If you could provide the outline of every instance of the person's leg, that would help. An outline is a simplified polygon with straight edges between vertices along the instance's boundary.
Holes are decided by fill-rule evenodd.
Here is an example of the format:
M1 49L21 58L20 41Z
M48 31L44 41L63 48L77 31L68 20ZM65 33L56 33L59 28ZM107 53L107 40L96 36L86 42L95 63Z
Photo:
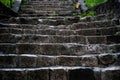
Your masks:
M80 7L81 12L87 11L88 9L84 1L85 0L81 0L77 1L80 3L79 9Z

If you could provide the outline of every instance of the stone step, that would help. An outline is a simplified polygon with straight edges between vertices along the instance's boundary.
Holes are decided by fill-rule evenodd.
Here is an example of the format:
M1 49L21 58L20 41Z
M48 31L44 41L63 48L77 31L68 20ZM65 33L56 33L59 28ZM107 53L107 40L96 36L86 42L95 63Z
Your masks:
M36 7L34 6L34 7L26 7L26 8L22 9L22 11L30 11L31 10L31 11L37 11L39 12L42 11L45 12L45 11L48 12L49 11L55 12L56 11L56 13L61 11L68 11L69 10L70 11L71 10L71 11L75 9L73 7L65 6L64 7L60 7L58 6L58 7L50 7L51 6L41 7L41 6L39 7L36 6ZM49 7L49 8L48 8Z
M49 5L54 6L69 6L67 5L72 6L74 7L72 2L49 2L51 1L46 2L40 1L41 2L37 2L33 1L35 2L30 2L26 4L22 4L24 5L21 7L30 6L36 6L43 5L47 5L51 6Z
M90 28L86 29L88 28L84 29L81 29L75 30L78 35L92 36L97 35L104 35L102 36L107 35L115 35L118 30L119 32L119 29L120 27L105 27L101 28Z
M58 16L54 15L48 16L44 16L40 14L33 13L31 14L26 13L22 13L20 14L21 18L36 19L62 19L74 17L74 15L73 15L68 16L70 15L66 16L68 15L63 16L65 15L61 16L57 15Z
M55 4L64 3L62 4L66 3L70 4L68 3L73 3L71 0L67 1L68 0L64 1L66 0L60 1L54 0L42 1L37 0L39 1L34 0L27 3L29 4L40 3L44 3L42 4L47 3L54 3Z
M84 43L89 44L111 44L120 43L120 39L119 41L120 37L120 36L116 36L109 35L105 36L86 36L86 42Z
M51 6L49 5L54 6L69 6L74 7L72 2L55 2L47 1L49 2L42 1L38 1L40 2L36 1L38 2L33 1L35 2L30 2L26 4L23 4L22 7L29 6L35 6L44 5Z
M74 30L83 29L94 28L98 28L109 27L118 26L119 28L119 24L117 20L113 20L101 21L85 22L77 22L79 21L75 19L71 19L59 20L47 20L43 19L45 20L41 19L39 20L41 20L41 24L55 25L68 25L66 26L68 27L64 26L67 28ZM61 22L61 23L60 24L60 22ZM66 24L66 23L67 23L68 24Z
M109 45L103 44L89 44L85 45L76 43L18 43L14 44L10 43L0 43L0 52L3 53L7 54L11 53L11 54L15 53L20 54L33 54L48 55L77 55L92 54L108 53L116 53L120 52L120 44L113 44Z
M81 29L96 28L101 28L106 27L104 28L111 27L115 27L113 26L118 27L119 27L118 21L114 20L100 21L87 22L83 22L73 23L78 21L79 20L76 21L76 19L72 19L72 20L74 21L70 21L71 19L66 19L68 20L58 19L57 20L51 19L39 19L34 21L39 21L40 24L35 25L29 24L26 23L27 24L23 23L25 24L4 24L0 23L1 25L0 26L3 27L1 26L6 27L4 26L9 27L7 26L13 27L11 26L16 27L18 27L16 26L23 28L25 27L26 29L26 27L30 28L32 28L30 27L35 28L36 25L38 29L39 28L43 28L42 27L45 29L46 27L46 29L51 27L52 24L53 27L51 28L62 29L69 29L76 30ZM28 23L30 23L31 20L32 22L32 19L30 18L26 19L28 18L22 20L28 21ZM21 18L18 18L18 21L20 19L21 21ZM62 25L64 26L61 26Z
M114 16L109 14L109 13L107 14L100 14L95 16L89 17L90 16L82 18L81 18L80 22L87 22L98 21L107 20L111 20L113 17Z
M26 18L29 19L50 19L48 20L52 19L51 20L64 19L76 19L76 16L71 15L73 16L42 16L38 14L27 14L23 13L19 15L22 15L19 17L26 19ZM30 16L29 17L29 15L30 15Z
M27 9L25 10L30 9L41 10L45 11L43 10L48 11L50 10L48 9L53 10L69 10L67 9L73 10L74 8L74 7L69 5L63 6L55 5L57 6L53 5L54 6L46 5L37 5L39 6L36 5L34 6L28 6L22 7L23 9L21 10Z
M58 26L64 25L66 27L68 25L72 25L70 24L77 23L79 20L79 18L75 18L73 15L73 18L70 18L71 15L69 15L69 17L64 15L62 18L57 18L62 15L56 15L59 16L55 18L55 15L57 14L48 17L48 18L45 19L41 14L29 14L27 15L25 12L26 17L23 17L15 18L15 19L20 25L20 20L21 22L21 24L38 24L36 25L41 26L48 25L48 27L52 25L52 26L56 26L60 25ZM28 17L31 16L38 16L38 18L34 17L30 18L32 17ZM24 14L22 14L23 16L24 16Z
M8 68L0 69L0 77L1 75L0 79L3 80L18 80L16 79L21 80L35 80L33 79L40 80L59 80L57 79L62 80L74 80L72 79L79 80L110 80L108 79L115 80L119 80L120 78L119 74L120 72L120 67L115 66L115 67L100 68L92 67L94 68L88 67L63 67L60 66L56 67L51 67L35 68Z
M8 68L6 67L10 68L11 66L11 68L15 67L19 68L17 67L21 68L19 67L23 68L38 67L42 67L57 66L98 66L97 58L95 56L91 57L93 56L89 57L83 57L83 59L81 55L81 57L79 56L80 57L76 56L54 56L44 55L46 56L42 55L33 55L26 54L22 55L2 55L0 56L2 61L0 65L1 68ZM5 61L9 60L9 63ZM89 64L89 63L90 62L94 62L90 64ZM85 61L84 61L85 59L89 59ZM85 62L87 63L82 63ZM88 60L92 60L90 61ZM88 63L87 61L88 61L89 61Z
M4 34L8 33L13 34L35 34L46 35L50 34L48 35L76 35L76 31L72 30L62 29L40 29L34 28L36 29L32 28L32 25L31 27L29 26L31 29L27 29L15 28L16 27L12 28L13 27L5 28L0 28L0 34ZM27 27L26 26L26 28L27 28Z
M6 28L6 30L10 28L10 29L15 28L20 28L20 30L23 29L32 29L36 27L38 25L32 24L22 24L12 23L14 24L10 23L11 24L7 23L2 24L4 23L0 24L0 29ZM42 24L41 26L43 26ZM46 25L45 24L45 26L46 26Z
M76 29L89 28L96 28L109 27L119 25L119 20L106 20L104 21L100 21L86 22L82 22L74 23L71 25L68 26L72 29Z
M67 16L72 15L72 11L70 10L66 10L68 11L64 10L54 11L53 10L49 11L42 11L41 9L41 11L33 9L29 10L31 9L27 10L29 9L25 9L21 12L23 13L30 14L38 14L44 16L56 16L54 15L58 16L56 15L61 16L65 16L66 15Z
M64 3L62 4L66 3L70 4L68 3L72 3L74 2L70 1L65 0L67 1L63 0L65 1L60 1L58 2L57 0L53 1L54 0L50 1L51 0L47 1L38 1L32 0L34 1L30 1L27 3L25 4L36 3L41 3L45 4L43 3L55 4Z
M43 55L39 55L23 54L20 55L16 54L0 54L0 68L38 68L43 67L58 66L72 66L76 67L74 66L89 67L103 67L114 66L112 65L118 66L120 65L119 62L120 53L114 54L105 53L105 54L94 55L90 55L76 56L71 56L67 55L69 56L65 55L67 56L63 55L59 56L60 55L56 56Z
M76 18L71 19L70 17L70 19L68 18L64 19L60 19L54 20L55 19L51 20L45 19L39 19L42 20L41 24L46 24L53 25L69 25L66 27L70 27L69 28L74 30L77 29L90 28L98 28L107 27L111 27L119 25L119 20L110 20L100 21L86 22L77 22L80 20ZM60 23L61 21L61 24Z
M56 4L52 5L45 4L47 5L43 4L39 5L41 4L37 5L33 5L35 6L27 5L23 6L22 8L40 8L40 9L44 8L53 9L51 8L56 9L60 9L58 8L65 9L63 8L67 9L65 8L71 9L69 8L73 9L74 7L68 4L66 5L62 4L60 5Z
M113 36L108 35L106 36L89 36L73 35L68 36L58 35L47 35L31 34L11 34L7 33L9 34L0 34L0 43L72 43L87 44L107 44L120 43L120 37L119 35Z
M120 27L113 27L99 28L92 28L84 29L72 30L68 28L69 29L65 28L67 29L59 29L65 27L63 26L56 26L58 27L52 26L47 26L50 28L46 29L47 25L45 27L45 25L38 28L36 27L32 27L31 25L31 28L27 27L24 29L18 27L17 29L17 27L13 27L12 29L12 27L8 28L0 28L0 33L2 34L6 33L19 34L33 34L37 35L35 34L44 35L66 35L64 36L69 35L77 35L92 36L102 36L111 35L115 35L117 31L118 32L120 28ZM30 29L26 29L27 28L28 28Z
M60 11L63 12L63 11L65 12L66 11L67 12L67 11L74 11L74 8L70 6L63 6L63 7L58 6L58 7L50 7L48 6L48 7L46 6L46 7L40 7L40 8L38 7L25 8L22 10L22 12L27 12L27 11L31 11L32 12L33 11L33 12L36 12L39 13L43 11L43 12L50 12L51 11L51 12L58 11L60 12ZM49 7L49 8L48 8Z
M0 43L76 43L74 42L82 44L86 43L85 42L85 37L77 35L66 36L56 35L42 35L28 34L29 35L24 34L26 35L22 34L24 35L18 34L20 35L10 34L2 34L0 35L1 39L0 37Z
M32 14L35 15L40 15L37 17L42 16L72 16L73 15L74 17L74 13L73 12L69 10L70 11L62 10L56 10L44 11L41 10L41 11L36 10L38 11L33 10L35 11L28 9L30 10L25 10L25 11L21 13L23 14L28 14L28 16L31 16Z
M30 7L31 5L34 6L38 6L42 5L43 7L43 5L52 6L69 6L67 5L72 6L73 6L73 3L69 2L48 2L50 1L46 2L42 1L38 2L33 1L35 2L29 2L28 4L24 4L21 6L26 7Z
M64 0L30 0L33 1L66 1ZM73 1L71 0L65 0L68 1Z

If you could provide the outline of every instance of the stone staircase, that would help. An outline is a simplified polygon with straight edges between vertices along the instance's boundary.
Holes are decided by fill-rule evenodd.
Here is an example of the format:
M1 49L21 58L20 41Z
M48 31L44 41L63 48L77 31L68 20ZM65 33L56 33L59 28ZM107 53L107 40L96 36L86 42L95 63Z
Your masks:
M43 16L67 16L72 15L71 12L72 14L74 10L73 3L71 0L45 0L47 1L43 0L39 0L41 1L37 0L36 1L34 0L30 0L32 1L28 4L22 7L25 8L21 11L25 14L22 14L22 16L29 16L33 17L38 16L36 17Z
M108 19L109 16L99 17L100 16L91 17L79 20L74 17L74 8L71 0L32 0L27 4L23 5L23 10L21 13L21 17L17 17L5 23L0 23L0 80L120 80L120 43L120 35L114 35L120 30L119 19Z

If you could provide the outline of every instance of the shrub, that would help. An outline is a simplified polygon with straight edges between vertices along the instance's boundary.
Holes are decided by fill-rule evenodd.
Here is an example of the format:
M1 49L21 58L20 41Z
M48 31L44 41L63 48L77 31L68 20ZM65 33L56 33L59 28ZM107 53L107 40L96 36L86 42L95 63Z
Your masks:
M5 5L10 8L12 8L14 1L15 0L0 0L0 2L1 2Z
M106 2L108 0L84 0L86 4L88 7L89 8L90 8L103 2Z

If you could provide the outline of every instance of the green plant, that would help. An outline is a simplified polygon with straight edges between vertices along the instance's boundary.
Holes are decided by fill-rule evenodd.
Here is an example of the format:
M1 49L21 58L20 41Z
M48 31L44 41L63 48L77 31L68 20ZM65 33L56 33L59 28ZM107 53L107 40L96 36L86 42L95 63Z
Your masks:
M79 12L75 15L78 17L82 18L88 16L95 16L96 12L95 11L91 11L89 12L85 12L81 13Z
M91 11L87 13L87 12L82 13L82 15L83 17L88 16L94 16L95 15L95 11Z
M23 5L27 3L31 0L22 0L19 11L20 13L25 7L25 5Z
M103 2L106 2L108 0L84 0L86 4L88 7L89 8L90 8Z
M12 8L14 1L15 0L0 0L0 2L1 2L5 5L10 8Z
M24 4L30 1L28 0L22 0L22 4Z

